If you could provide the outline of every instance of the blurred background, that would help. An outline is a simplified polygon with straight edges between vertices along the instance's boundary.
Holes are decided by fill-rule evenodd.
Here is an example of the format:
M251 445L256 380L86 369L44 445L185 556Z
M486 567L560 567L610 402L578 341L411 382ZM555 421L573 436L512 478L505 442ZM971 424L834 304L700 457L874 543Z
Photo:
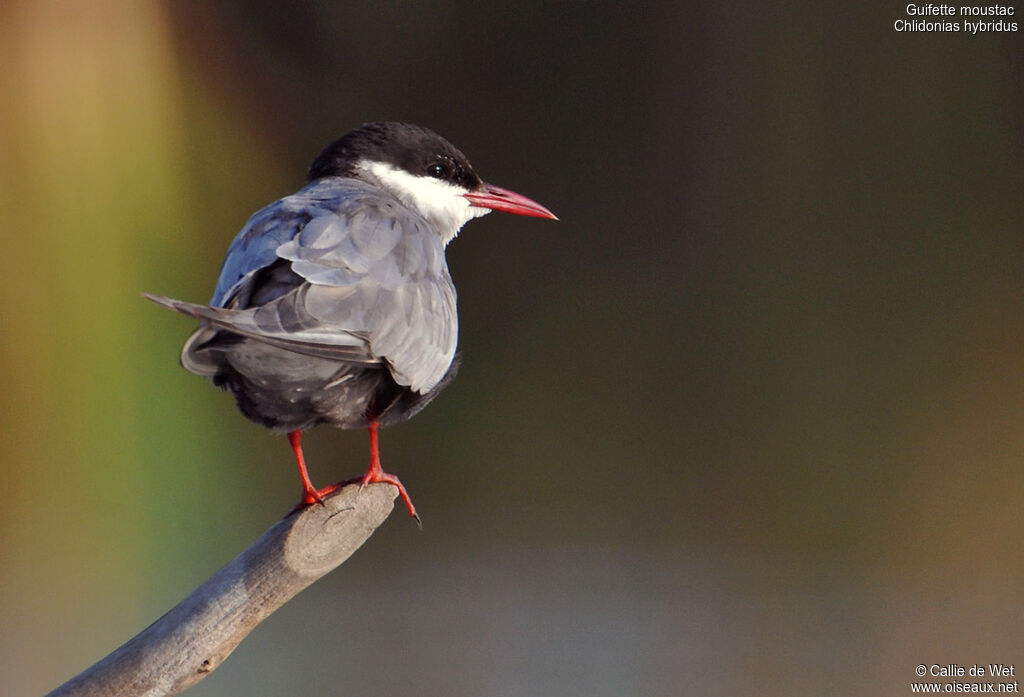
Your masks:
M210 297L226 246L251 212L301 186L307 165L325 143L368 120L405 120L429 126L461 147L485 179L533 197L561 215L558 224L498 215L470 224L447 254L460 293L462 372L450 388L414 421L382 432L383 464L405 482L424 519L423 532L398 511L350 561L263 623L192 695L733 695L908 694L916 664L1024 663L1024 350L1024 56L1020 34L896 33L902 4L831 2L652 4L548 2L36 2L9 0L0 7L0 227L3 236L0 515L0 686L4 695L42 695L146 627L279 519L297 500L300 486L286 441L243 419L230 398L178 367L178 350L194 323L142 300L144 290L200 302ZM317 429L305 441L318 485L362 474L368 461L366 433Z

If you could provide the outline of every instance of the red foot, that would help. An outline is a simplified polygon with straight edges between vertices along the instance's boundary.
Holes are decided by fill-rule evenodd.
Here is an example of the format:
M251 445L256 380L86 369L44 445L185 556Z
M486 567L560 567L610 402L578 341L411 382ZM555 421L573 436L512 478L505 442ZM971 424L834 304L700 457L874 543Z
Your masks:
M298 507L305 507L317 503L322 505L325 497L341 488L342 484L332 484L319 489L312 488L304 490L302 498Z
M297 430L288 433L289 440L293 449L302 482L303 490L302 500L289 513L293 513L315 503L323 504L324 497L340 488L339 484L330 485L317 490L313 485L307 471L301 446L301 432Z
M404 486L396 476L388 473L384 472L378 467L376 473L372 467L362 479L362 486L364 487L368 484L381 482L390 484L396 487L406 506L411 517L415 518L418 522L422 522Z
M319 489L314 489L304 490L302 500L291 509L287 515L295 513L313 504L324 504L323 498L343 487L343 483L339 483L326 486Z
M371 444L371 462L370 467L362 479L363 488L368 484L381 482L390 484L396 487L407 508L411 517L415 518L417 522L421 524L421 520L404 486L396 476L383 471L380 463L378 439L378 432L379 424L375 421L370 423L369 428Z
M303 488L302 500L291 510L289 515L316 503L323 504L323 498L342 487L346 482L331 485L318 489L314 487L308 474L301 445L301 432L297 430L288 433L288 437L294 452ZM421 520L405 488L397 477L383 471L380 462L377 431L379 427L378 422L372 422L369 427L371 443L371 465L362 479L363 488L368 484L381 482L391 484L397 488L411 516L420 524Z

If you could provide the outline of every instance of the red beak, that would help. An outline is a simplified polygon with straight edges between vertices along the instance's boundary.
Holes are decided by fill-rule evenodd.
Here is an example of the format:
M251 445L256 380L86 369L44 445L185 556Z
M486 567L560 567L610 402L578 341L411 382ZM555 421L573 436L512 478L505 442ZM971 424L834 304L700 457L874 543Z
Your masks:
M484 183L480 189L464 194L465 198L469 200L473 206L527 216L545 218L557 220L558 219L550 210L536 202L518 193L489 184Z

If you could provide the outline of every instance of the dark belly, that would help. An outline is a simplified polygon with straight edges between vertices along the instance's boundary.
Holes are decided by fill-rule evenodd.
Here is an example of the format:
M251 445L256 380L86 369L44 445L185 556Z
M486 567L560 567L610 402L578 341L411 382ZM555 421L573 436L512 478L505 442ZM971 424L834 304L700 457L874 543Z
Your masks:
M251 420L279 432L307 429L324 423L343 428L363 428L376 421L383 425L398 423L412 417L433 400L455 376L459 362L457 356L441 381L427 392L419 393L396 383L385 364L354 364L307 356L278 348L249 339L235 340L219 346L208 346L207 350L218 355L219 370L213 378L214 384L233 393L241 412Z

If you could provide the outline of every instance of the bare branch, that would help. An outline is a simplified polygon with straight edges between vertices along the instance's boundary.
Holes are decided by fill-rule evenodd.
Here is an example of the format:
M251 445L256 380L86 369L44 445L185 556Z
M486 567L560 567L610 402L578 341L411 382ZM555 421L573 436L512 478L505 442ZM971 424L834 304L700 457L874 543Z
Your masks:
M94 697L114 695L121 697L174 695L186 690L221 665L242 639L275 610L312 583L342 563L363 544L392 511L396 488L386 484L373 484L361 490L359 484L351 484L325 498L325 505L312 505L272 526L262 537L162 617L105 658L50 693L47 697Z

